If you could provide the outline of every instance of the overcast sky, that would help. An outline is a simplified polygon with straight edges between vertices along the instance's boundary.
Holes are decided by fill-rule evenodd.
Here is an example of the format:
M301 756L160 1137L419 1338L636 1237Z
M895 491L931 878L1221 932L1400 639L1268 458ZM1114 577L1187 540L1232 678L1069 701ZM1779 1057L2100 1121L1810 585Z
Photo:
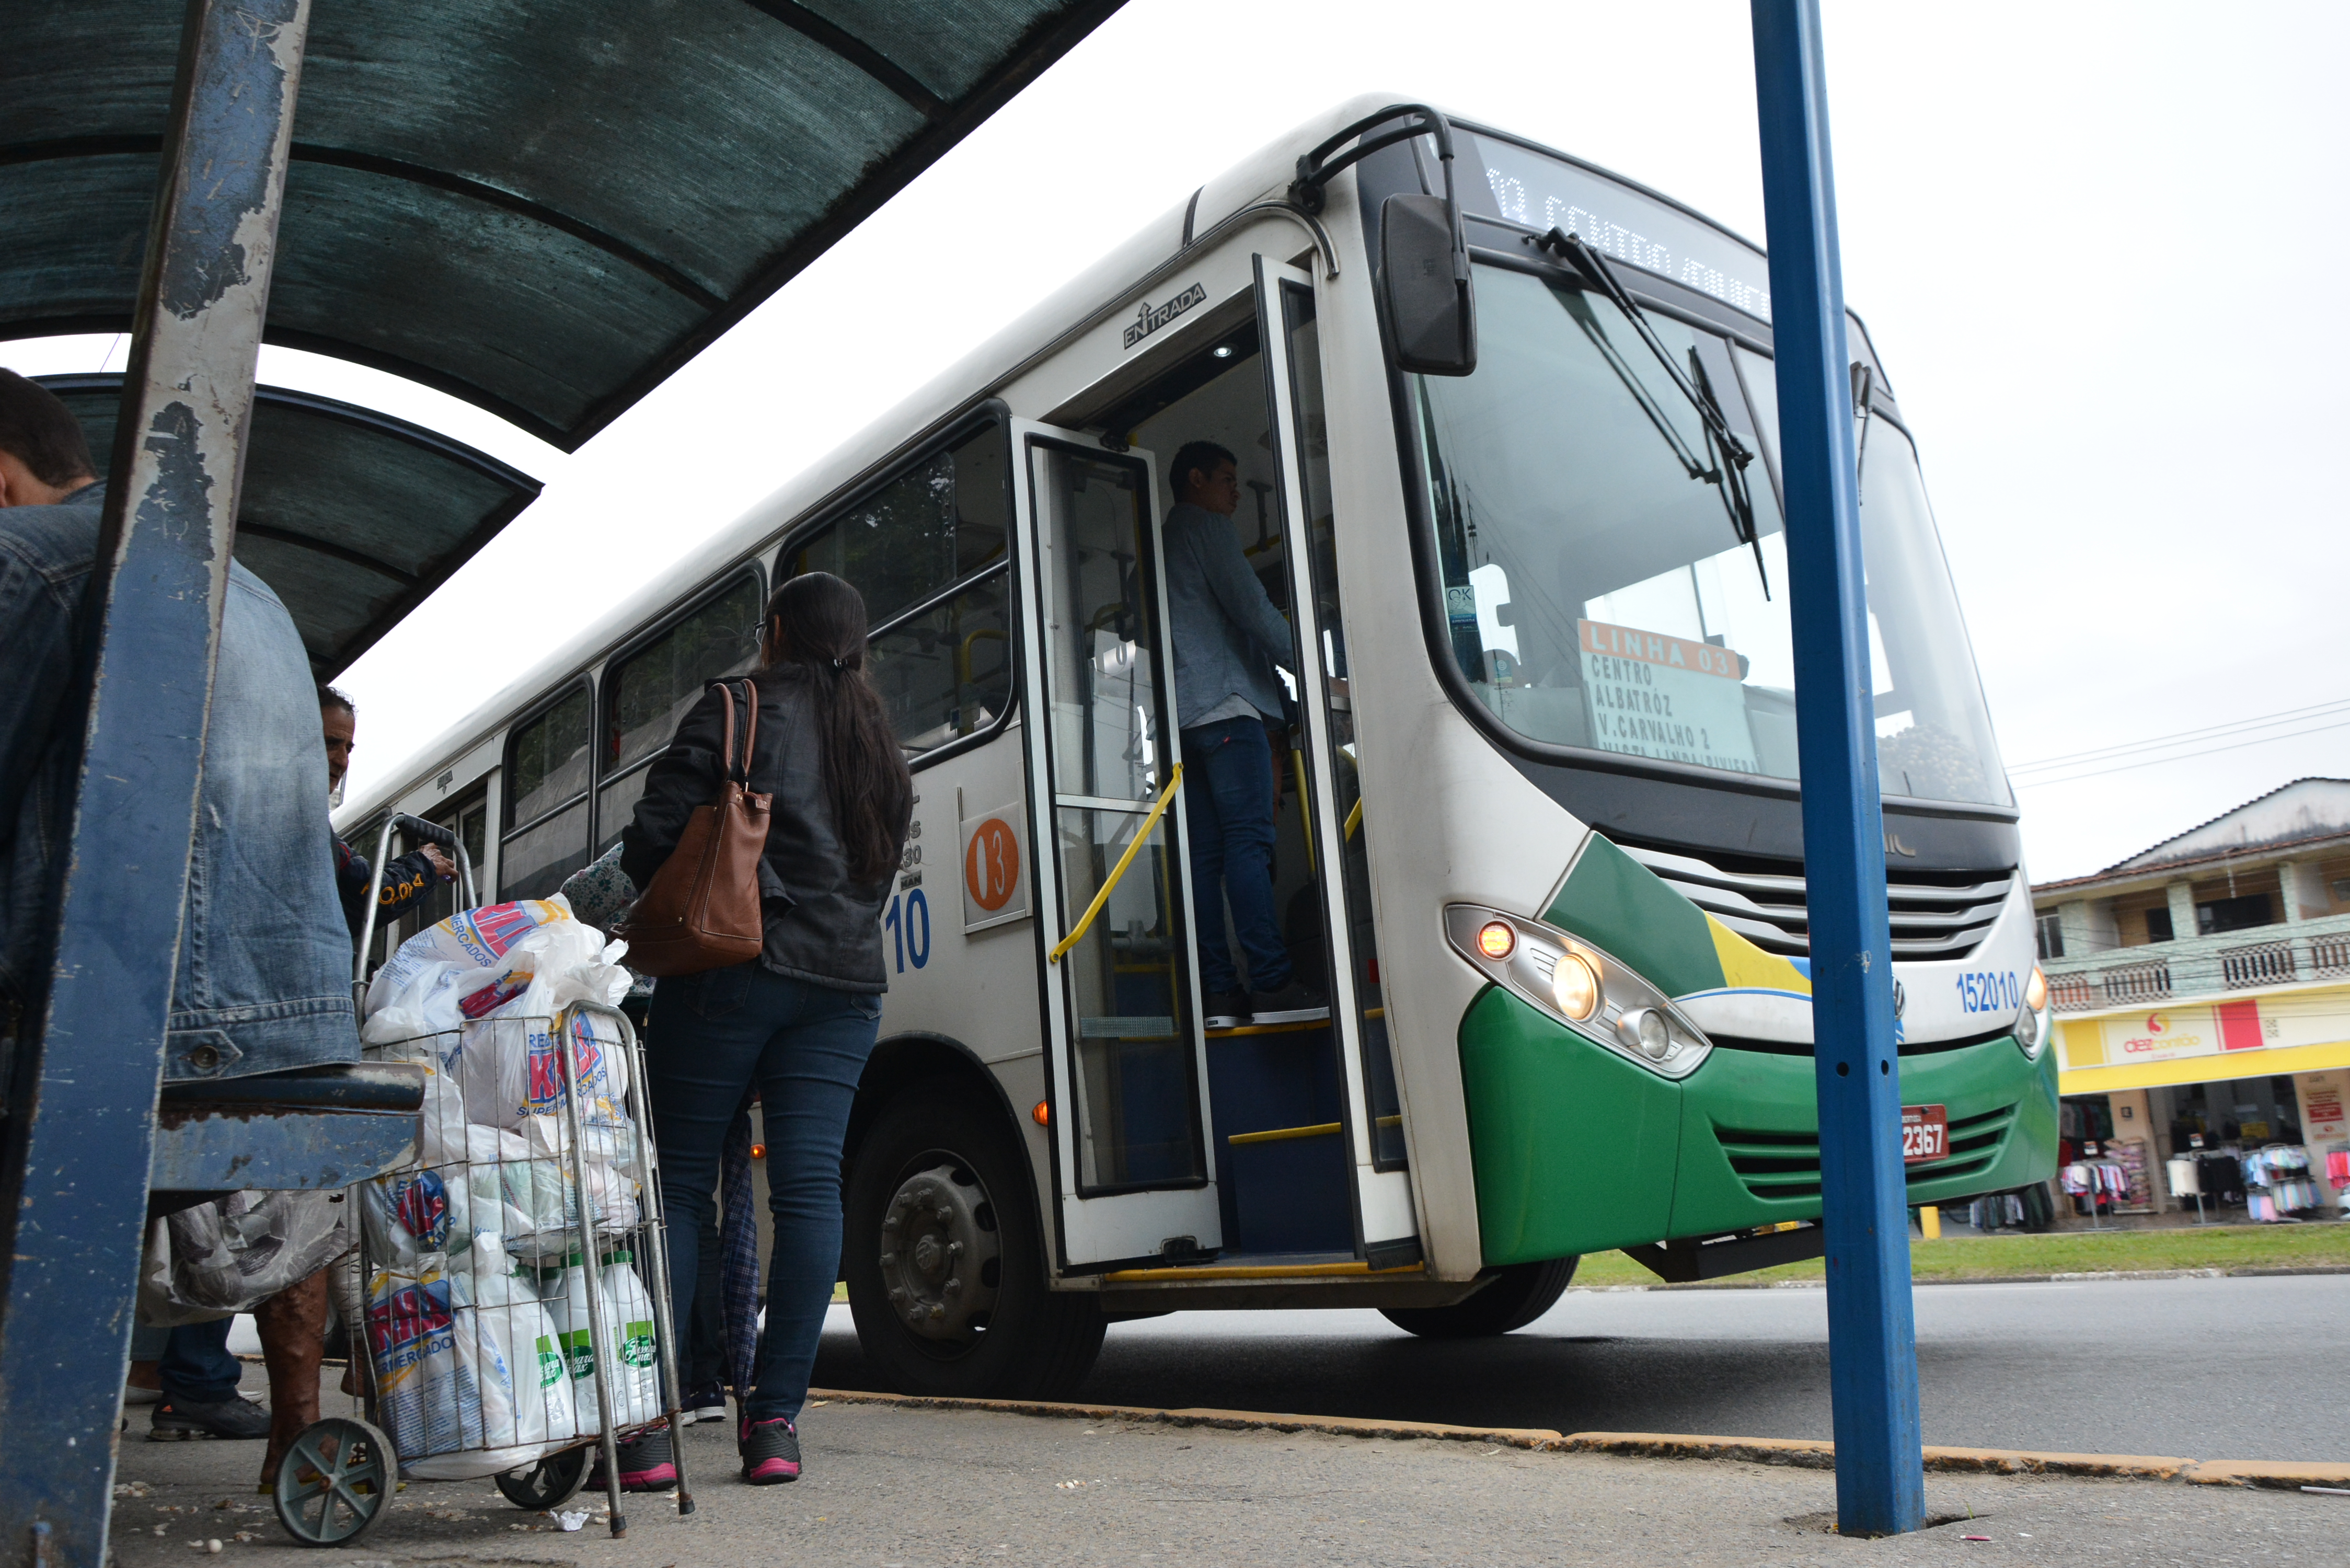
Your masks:
M2342 190L2350 8L2340 5L1978 4L1929 7L1828 0L1825 30L1847 300L1866 318L1912 425L2008 763L2024 764L2316 708L2288 722L2018 774L2030 869L2041 880L2095 869L2298 775L2350 774L2350 665L2342 649L2345 316L2332 297L2293 292L2343 263L2350 233ZM378 373L284 349L264 349L264 379L380 408L447 431L546 481L543 498L343 679L364 715L352 782L362 790L559 642L1200 183L1329 103L1365 90L1426 99L1561 148L1654 185L1759 240L1763 234L1746 6L1736 3L1310 5L1299 0L1136 0L847 240L579 452L567 457L467 405ZM102 337L0 345L0 361L27 373L120 367L120 345Z

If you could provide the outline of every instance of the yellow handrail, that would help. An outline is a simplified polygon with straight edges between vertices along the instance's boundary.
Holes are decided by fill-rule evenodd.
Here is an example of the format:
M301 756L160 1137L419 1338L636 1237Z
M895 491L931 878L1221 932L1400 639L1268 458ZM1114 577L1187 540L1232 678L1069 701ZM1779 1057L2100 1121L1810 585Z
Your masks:
M1169 784L1149 813L1133 839L1071 932L1050 950L1048 963L1057 963L1084 936L1175 794L1182 777L1182 764L1174 764Z
M1291 751L1301 808L1301 822L1309 864L1309 873L1319 877L1314 845L1314 826L1307 786L1307 777L1302 752L1295 749Z
M1363 812L1363 802L1359 797L1349 812L1343 827L1343 836L1349 843L1360 826Z

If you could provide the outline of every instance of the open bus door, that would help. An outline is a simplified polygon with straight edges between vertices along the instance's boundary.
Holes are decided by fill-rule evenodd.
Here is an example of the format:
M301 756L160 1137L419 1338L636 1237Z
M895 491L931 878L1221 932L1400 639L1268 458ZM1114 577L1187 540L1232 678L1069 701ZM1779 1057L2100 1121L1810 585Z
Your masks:
M1174 774L1180 757L1171 721L1172 673L1152 467L1145 453L1111 452L1082 434L1015 420L1014 504L1018 547L1026 565L1021 669L1050 1117L1060 1260L1065 1271L1093 1273L1120 1264L1193 1261L1222 1247L1215 1163L1208 1137L1205 1060L1181 837L1183 805Z
M1261 254L1256 259L1257 313L1279 479L1278 501L1294 636L1300 745L1292 763L1302 776L1303 815L1309 871L1318 888L1338 1072L1338 1124L1325 1134L1341 1140L1353 1207L1355 1253L1373 1270L1415 1265L1423 1256L1409 1180L1402 1113L1390 1054L1374 922L1371 882L1347 659L1347 635L1336 581L1339 545L1330 477L1315 292L1310 274Z

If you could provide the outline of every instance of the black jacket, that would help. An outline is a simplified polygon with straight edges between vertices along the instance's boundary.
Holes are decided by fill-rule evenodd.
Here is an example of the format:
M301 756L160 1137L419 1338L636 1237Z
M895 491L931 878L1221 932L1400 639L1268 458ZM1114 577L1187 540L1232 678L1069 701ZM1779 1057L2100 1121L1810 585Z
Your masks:
M758 727L750 788L772 794L769 835L759 871L764 897L764 944L759 961L772 972L837 990L871 993L888 990L879 919L894 881L894 870L875 882L852 881L838 841L829 796L823 786L821 742L806 672L787 667L760 675ZM722 699L709 690L681 723L671 745L650 766L645 790L622 836L621 869L639 888L645 888L672 852L693 809L717 799L724 776ZM902 852L904 826L899 825L898 849Z

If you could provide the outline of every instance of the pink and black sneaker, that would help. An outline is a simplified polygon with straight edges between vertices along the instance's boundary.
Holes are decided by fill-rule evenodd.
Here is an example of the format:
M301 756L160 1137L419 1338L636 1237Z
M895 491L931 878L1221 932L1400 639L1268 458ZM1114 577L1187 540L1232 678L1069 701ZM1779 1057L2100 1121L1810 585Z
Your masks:
M801 1458L795 1425L787 1419L745 1420L739 1439L743 1480L752 1485L784 1484L798 1480L801 1470Z
M629 1492L659 1492L676 1487L679 1480L666 1427L652 1428L633 1440L618 1444L617 1449L621 1490ZM588 1486L589 1490L605 1490L607 1485L600 1444Z

